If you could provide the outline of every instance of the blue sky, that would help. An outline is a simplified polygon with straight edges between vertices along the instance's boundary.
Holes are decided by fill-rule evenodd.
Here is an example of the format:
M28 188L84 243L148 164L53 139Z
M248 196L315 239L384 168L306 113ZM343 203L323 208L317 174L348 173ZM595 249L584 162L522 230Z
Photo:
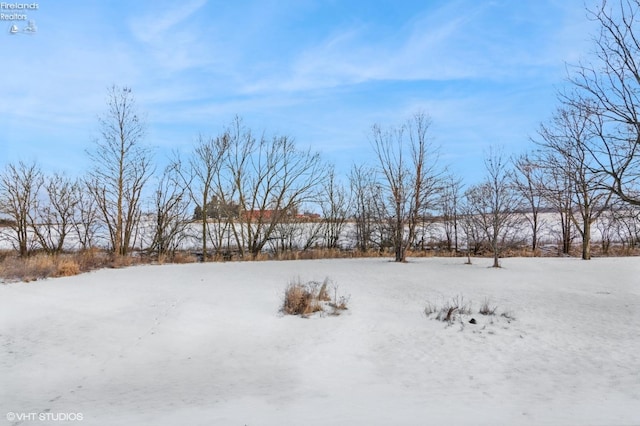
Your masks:
M81 174L89 165L84 151L98 135L97 116L106 111L106 89L113 84L132 87L139 109L147 116L148 130L145 142L157 148L156 157L160 163L173 151L189 151L198 134L215 135L238 114L255 131L293 136L299 145L320 151L346 175L352 164L372 160L369 131L375 122L383 126L398 125L420 110L432 117L431 136L441 148L441 161L468 183L477 183L483 176L482 156L490 146L502 146L507 154L522 152L532 145L528 140L556 108L556 92L566 83L566 63L575 63L589 53L594 26L586 17L584 0L315 1L311 0L281 1L107 1L41 0L38 10L25 12L38 28L36 34L8 33L14 23L22 29L28 21L0 21L3 58L0 91L0 166L15 160L36 160L47 170Z

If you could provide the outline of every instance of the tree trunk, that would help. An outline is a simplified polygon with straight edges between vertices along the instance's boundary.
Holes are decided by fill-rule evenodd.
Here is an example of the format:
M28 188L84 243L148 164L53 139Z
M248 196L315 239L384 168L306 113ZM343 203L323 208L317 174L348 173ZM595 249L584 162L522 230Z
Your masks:
M396 213L397 217L396 221L395 240L395 262L405 262L405 250L403 238L404 230L404 222L400 216L401 208L400 202L396 204Z
M537 256L536 255L538 236L538 218L537 213L534 209L533 213L532 223L533 221L532 230L532 248L533 256Z
M500 248L499 246L497 237L494 236L493 241L492 239L493 259L493 263L492 267L495 268L500 268L499 260L499 256ZM497 235L498 229L494 230L495 235Z
M207 189L205 189L205 193L203 197L202 212L202 218L201 216L202 222L202 262L206 262L207 258L207 223L208 211L207 213L208 205L207 207L208 198L206 194Z
M582 242L582 260L591 260L590 240L591 228L591 224L587 219L584 224L584 232Z

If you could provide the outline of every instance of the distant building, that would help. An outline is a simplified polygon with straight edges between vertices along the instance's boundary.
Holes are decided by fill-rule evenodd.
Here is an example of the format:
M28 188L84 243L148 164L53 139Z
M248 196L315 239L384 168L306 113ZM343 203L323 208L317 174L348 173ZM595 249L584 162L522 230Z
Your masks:
M315 213L306 212L299 214L296 209L281 210L269 209L263 210L251 210L242 212L242 217L244 220L257 221L255 220L270 221L276 219L281 219L284 221L298 220L299 221L310 221L319 220L321 216ZM275 217L280 214L279 218Z
M224 203L215 195L207 205L207 218L222 219L238 218L240 215L240 206L235 203ZM202 219L202 211L201 206L196 206L194 210L194 219Z

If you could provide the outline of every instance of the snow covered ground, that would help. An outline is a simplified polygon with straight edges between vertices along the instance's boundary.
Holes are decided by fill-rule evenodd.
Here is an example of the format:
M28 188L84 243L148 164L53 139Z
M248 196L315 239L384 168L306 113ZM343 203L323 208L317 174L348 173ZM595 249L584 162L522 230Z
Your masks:
M572 259L503 259L503 269L489 269L490 260L476 258L473 265L463 265L465 259L429 258L398 265L385 259L325 260L285 262L223 263L153 266L100 271L68 278L0 285L0 425L59 424L105 425L527 425L640 425L640 258ZM328 275L339 287L339 293L350 295L349 310L339 316L291 317L279 314L284 289L291 279L322 281ZM438 305L459 294L472 303L477 325L459 322L449 325L423 315L427 301ZM516 320L483 317L475 313L486 297L498 306L498 312L510 311Z

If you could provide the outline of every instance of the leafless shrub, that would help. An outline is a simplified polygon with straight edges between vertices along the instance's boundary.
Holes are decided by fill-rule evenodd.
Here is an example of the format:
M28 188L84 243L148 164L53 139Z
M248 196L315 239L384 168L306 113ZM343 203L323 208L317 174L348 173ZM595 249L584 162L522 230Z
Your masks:
M497 309L497 305L491 305L488 299L485 299L479 310L479 314L488 316L492 316L496 314Z
M456 313L458 310L458 308L454 306L447 305L442 308L441 309L438 313L436 319L440 320L440 321L452 323L455 319Z
M448 301L440 308L431 307L432 313L437 311L436 319L445 322L452 322L461 315L469 315L471 312L471 304L464 301L464 296L459 295L452 298Z
M429 302L428 301L424 309L424 314L428 317L436 318L436 320L446 322L450 324L458 320L464 322L462 317L472 315L472 302L466 302L463 295L458 295L446 301L444 304L440 305ZM489 316L496 316L499 308L495 305L491 304L489 299L486 298L477 312L482 315ZM515 319L512 311L504 311L500 316L510 321ZM475 318L471 323L475 324Z

